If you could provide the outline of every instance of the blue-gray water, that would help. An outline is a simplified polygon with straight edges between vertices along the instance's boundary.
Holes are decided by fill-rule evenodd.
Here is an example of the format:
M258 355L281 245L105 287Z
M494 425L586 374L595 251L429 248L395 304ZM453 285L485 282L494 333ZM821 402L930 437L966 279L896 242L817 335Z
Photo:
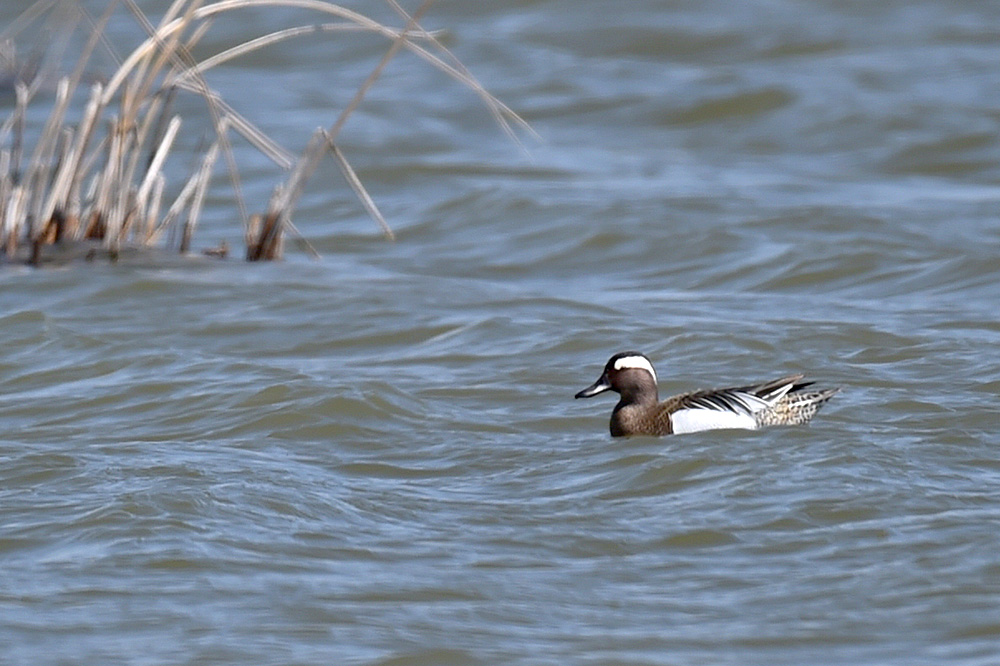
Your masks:
M384 241L329 162L314 177L294 223L324 257L314 262L290 244L285 262L260 265L165 256L37 270L7 265L0 273L0 664L337 664L397 666L459 664L995 664L1000 662L1000 256L1000 5L976 1L551 2L439 2L425 19L490 90L526 117L541 137L518 148L494 126L475 96L406 54L393 63L340 139L399 238ZM664 393L804 372L822 385L844 388L809 427L618 441L606 434L612 398L573 401L614 351L644 350L657 364ZM295 151L316 127L330 124L379 57L379 42L327 35L291 42L211 74L227 101ZM221 169L194 244L241 243L241 231ZM244 144L236 144L250 204L261 208L279 175ZM205 53L277 27L260 11L218 24ZM392 21L386 5L368 1L353 6ZM123 13L111 33L132 36L138 31ZM169 2L142 3L153 16Z

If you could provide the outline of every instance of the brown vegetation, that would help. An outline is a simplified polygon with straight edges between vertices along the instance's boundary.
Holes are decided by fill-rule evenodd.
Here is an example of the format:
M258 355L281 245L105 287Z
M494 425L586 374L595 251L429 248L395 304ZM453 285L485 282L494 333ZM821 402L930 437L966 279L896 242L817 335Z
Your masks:
M238 214L243 219L247 261L272 260L281 256L285 232L296 233L290 219L307 181L325 155L332 155L361 202L389 239L394 235L335 142L341 128L396 53L405 48L476 92L503 128L513 136L512 124L525 127L517 115L487 92L419 20L429 4L427 0L411 16L394 0L386 0L401 18L403 28L392 28L326 0L175 0L156 25L139 8L135 0L111 0L100 17L89 16L81 7L56 0L39 0L0 33L0 87L12 88L16 106L0 127L0 256L38 261L43 247L74 240L98 243L114 258L123 246L161 246L169 231L179 252L189 252L213 170L220 157L224 160ZM253 51L299 35L361 30L387 42L386 52L329 129L317 131L298 158L269 138L213 91L203 76L208 69ZM289 27L251 40L197 61L191 53L219 16L251 7L299 7L333 22ZM48 21L61 30L80 30L87 38L71 72L54 74L18 61L12 45ZM182 160L199 164L183 183L168 184L164 169L185 120L173 110L176 93L196 94L204 101L212 129L212 140L200 156L182 155ZM275 188L266 209L260 214L249 214L241 190L241 176L230 145L231 132L237 132L288 174ZM127 10L147 35L103 82L85 83L95 52L107 38L105 29L113 15ZM32 147L26 146L26 116L46 78L55 81L51 110ZM68 112L74 99L87 99L77 122L68 122Z

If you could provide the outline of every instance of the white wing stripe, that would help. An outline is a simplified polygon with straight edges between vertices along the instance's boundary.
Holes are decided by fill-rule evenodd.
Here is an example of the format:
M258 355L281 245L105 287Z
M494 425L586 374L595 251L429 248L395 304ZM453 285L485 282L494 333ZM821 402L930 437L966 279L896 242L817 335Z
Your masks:
M727 411L739 414L754 414L771 406L769 402L751 394L743 392L729 391L720 391L714 393L694 398L692 401L698 408L716 411Z

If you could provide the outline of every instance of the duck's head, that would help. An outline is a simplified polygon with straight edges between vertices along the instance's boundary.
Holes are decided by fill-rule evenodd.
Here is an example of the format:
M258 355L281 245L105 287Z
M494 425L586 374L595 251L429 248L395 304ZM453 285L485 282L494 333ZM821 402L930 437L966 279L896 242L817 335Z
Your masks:
M657 378L652 363L643 353L632 351L614 354L608 361L601 376L595 383L576 394L574 398L588 398L610 390L618 393L629 402L657 401Z

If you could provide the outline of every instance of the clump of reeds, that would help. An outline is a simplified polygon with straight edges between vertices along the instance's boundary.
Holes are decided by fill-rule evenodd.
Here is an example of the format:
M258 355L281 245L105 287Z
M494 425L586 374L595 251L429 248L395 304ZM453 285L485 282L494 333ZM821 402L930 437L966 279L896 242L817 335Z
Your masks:
M512 123L525 126L515 114L486 91L419 20L430 0L410 16L395 0L386 0L401 18L403 28L393 28L326 0L176 0L155 25L132 0L110 0L101 17L93 18L80 7L57 0L38 0L11 26L0 32L0 85L14 89L15 108L0 126L0 251L9 258L27 254L36 264L45 245L84 240L101 245L113 258L123 246L152 246L161 243L169 232L180 251L188 253L213 171L220 157L224 160L238 214L243 219L247 259L253 261L280 258L285 232L295 232L291 215L308 179L324 156L332 155L369 214L391 239L392 232L336 143L341 128L396 52L405 48L475 91L503 128L513 136ZM297 159L233 109L208 84L203 74L214 66L300 34L365 31L387 42L385 54L329 128L318 130ZM299 7L319 14L332 22L289 27L254 39L197 61L191 54L217 17L248 8ZM37 66L37 55L30 66L19 65L12 48L6 56L2 45L60 12L78 12L70 17L60 14L61 26L79 25L87 36L72 71L54 75ZM185 119L171 109L177 92L192 93L204 100L213 135L201 155L178 158L197 165L182 183L168 183L165 167ZM241 176L230 146L231 131L241 135L287 173L262 212L250 215L241 192ZM105 82L86 84L84 75L106 36L104 27L123 5L144 31L147 38L123 58ZM30 149L25 136L26 115L46 77L55 81L54 100L47 120ZM76 123L68 120L73 99L87 98Z

